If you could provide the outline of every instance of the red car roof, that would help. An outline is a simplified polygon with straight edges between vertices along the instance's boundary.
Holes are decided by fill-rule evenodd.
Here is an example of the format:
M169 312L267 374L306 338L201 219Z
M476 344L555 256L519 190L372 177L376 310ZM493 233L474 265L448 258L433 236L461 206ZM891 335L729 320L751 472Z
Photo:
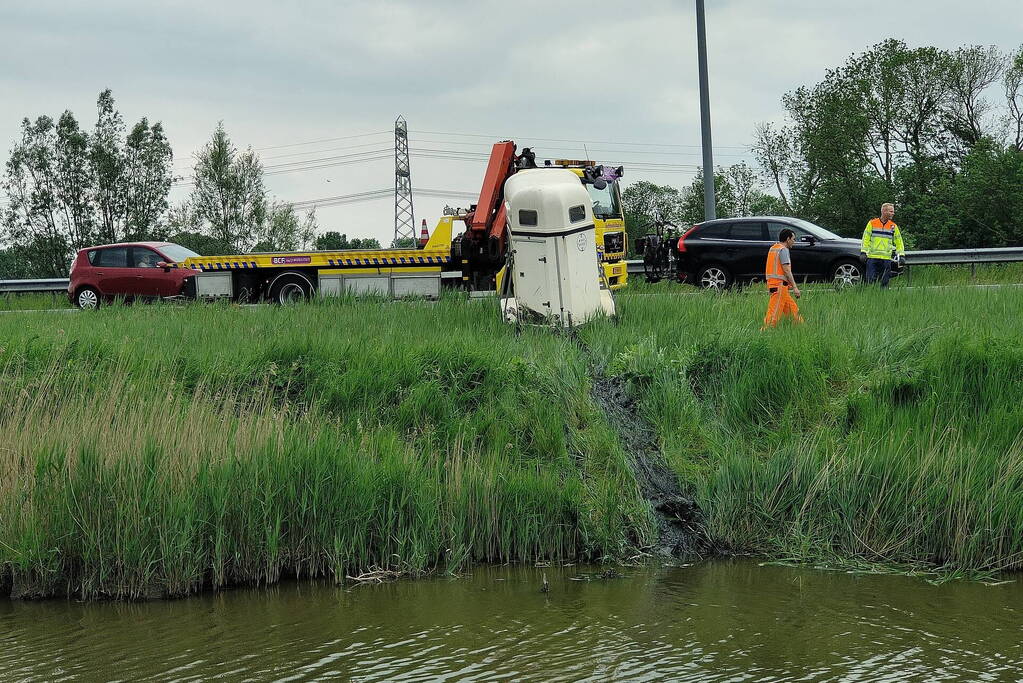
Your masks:
M175 244L164 241L157 242L153 241L141 241L139 242L127 242L107 244L97 245L84 248L79 251L93 249L110 247L133 246L160 247Z

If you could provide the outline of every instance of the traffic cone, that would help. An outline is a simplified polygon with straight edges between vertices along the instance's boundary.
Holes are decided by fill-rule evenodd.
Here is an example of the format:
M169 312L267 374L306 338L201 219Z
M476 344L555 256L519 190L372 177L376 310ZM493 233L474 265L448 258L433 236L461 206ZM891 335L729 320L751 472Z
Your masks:
M426 218L424 219L422 221L421 233L418 246L423 249L427 244L429 240L429 235Z

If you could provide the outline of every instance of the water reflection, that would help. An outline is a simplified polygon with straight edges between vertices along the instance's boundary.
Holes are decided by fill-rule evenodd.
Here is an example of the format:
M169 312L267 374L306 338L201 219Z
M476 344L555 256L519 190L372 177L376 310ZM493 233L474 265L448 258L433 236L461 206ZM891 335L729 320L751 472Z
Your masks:
M1023 677L1020 608L1023 591L1018 583L996 586L962 583L935 586L904 577L860 576L778 567L760 567L749 561L720 561L690 567L628 570L622 578L600 578L595 568L477 568L463 577L345 588L304 582L257 590L240 590L181 601L137 604L24 603L0 602L0 678L26 680L120 679L125 680L205 680L210 678L296 680L350 678L362 681L507 679L564 680L908 680L1002 680ZM539 591L543 572L551 582L549 593Z

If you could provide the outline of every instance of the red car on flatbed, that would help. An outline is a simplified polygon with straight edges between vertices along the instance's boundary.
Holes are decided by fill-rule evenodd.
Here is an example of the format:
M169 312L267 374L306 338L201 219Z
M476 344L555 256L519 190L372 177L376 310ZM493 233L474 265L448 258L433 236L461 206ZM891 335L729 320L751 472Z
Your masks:
M199 255L185 247L167 242L134 242L104 245L86 248L79 251L71 267L68 295L71 302L81 308L97 308L101 302L119 298L161 298L181 296L186 280L194 275L193 270L172 268L167 265Z

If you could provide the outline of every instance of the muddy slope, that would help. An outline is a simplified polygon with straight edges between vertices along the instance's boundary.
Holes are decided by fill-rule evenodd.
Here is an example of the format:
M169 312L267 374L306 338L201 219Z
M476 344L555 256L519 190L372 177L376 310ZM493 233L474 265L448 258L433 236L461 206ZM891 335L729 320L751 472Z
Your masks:
M625 380L596 375L591 395L607 417L610 424L618 434L627 453L641 493L649 502L657 525L658 539L650 551L660 557L696 558L711 554L714 549L704 526L702 512L692 499L683 494L676 475L667 465L661 452L653 429L639 415L635 400L630 397Z

